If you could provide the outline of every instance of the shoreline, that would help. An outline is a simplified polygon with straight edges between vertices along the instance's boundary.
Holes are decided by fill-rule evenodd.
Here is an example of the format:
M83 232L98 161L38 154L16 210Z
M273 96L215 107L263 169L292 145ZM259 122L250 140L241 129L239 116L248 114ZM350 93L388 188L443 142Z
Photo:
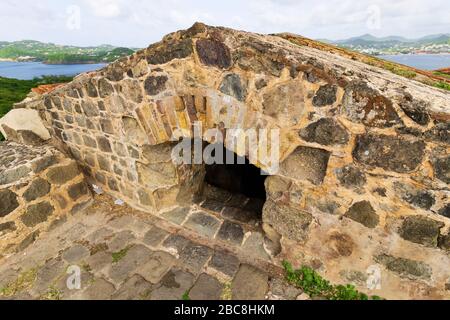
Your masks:
M32 61L34 60L26 61L14 59L4 58L0 58L0 62L7 62L26 63L41 63L45 65L92 65L98 64L98 65L102 64L105 65L109 63L111 62L72 62L54 63L50 63L43 61Z
M396 53L384 54L374 55L375 57L390 56L428 56L448 55L450 55L450 52L447 53L443 52L441 53Z

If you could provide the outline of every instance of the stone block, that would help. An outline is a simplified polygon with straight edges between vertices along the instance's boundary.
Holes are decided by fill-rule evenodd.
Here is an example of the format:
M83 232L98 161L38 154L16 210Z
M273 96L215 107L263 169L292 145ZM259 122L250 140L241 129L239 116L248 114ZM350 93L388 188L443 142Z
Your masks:
M108 153L112 153L112 150L110 141L105 137L101 136L102 137L96 137L97 142L98 146L99 149L104 152Z
M320 87L313 99L313 105L316 107L323 107L327 106L332 105L337 101L337 86L333 85L325 85Z
M149 48L147 60L149 64L158 65L167 63L175 59L183 59L188 57L193 53L192 40L190 39L183 39L185 40L172 41L167 45L151 48ZM133 75L138 76L144 75L147 71L147 65L137 65L133 70Z
M187 221L184 226L190 229L195 231L200 234L209 238L213 238L215 235L220 225L220 221L214 217L201 212L196 212L191 215Z
M33 181L23 195L24 199L29 202L33 201L48 194L50 191L51 187L49 183L45 180L41 178L38 178Z
M70 181L80 174L79 168L75 162L71 162L70 164L63 166L51 167L47 173L47 176L48 180L51 184L62 185Z
M274 228L278 233L291 240L303 241L307 239L310 225L313 219L312 215L307 212L293 208L289 206L278 204L270 200L266 204L263 210L263 222L268 224Z
M224 77L219 89L222 93L231 96L235 98L239 101L244 102L247 96L247 90L245 86L244 86L240 77L238 74L229 74Z
M430 279L432 274L432 270L429 265L423 262L397 257L389 255L383 254L375 257L375 261L385 266L389 270L403 277L408 278L413 280L418 279Z
M5 185L20 181L21 179L25 177L31 172L31 168L27 166L23 165L17 167L6 170L0 173L0 185Z
M444 223L422 216L411 216L405 218L401 227L399 231L400 236L405 240L424 245L430 247L436 247L438 244L438 239L440 234L440 230L446 225Z
M53 214L55 210L53 206L48 202L43 202L28 206L25 214L21 216L21 219L24 224L29 227L33 227L48 220L49 216Z
M233 281L232 286L232 298L235 300L264 300L265 296L268 291L269 287L268 283L269 279L268 275L262 271L252 266L248 265L242 265Z
M3 189L5 190L0 190L0 217L4 217L8 215L13 212L13 211L19 207L18 199L17 198L17 194L8 189Z
M168 80L167 76L150 76L145 80L144 87L144 88L146 92L149 96L155 96L162 92L166 89L166 83Z
M347 212L345 216L369 228L375 228L379 223L379 218L369 201L362 201L354 204Z
M197 53L202 63L208 66L213 66L217 67L221 69L226 69L230 68L232 63L230 49L224 44L216 40L205 39L201 39L196 42Z
M51 138L50 134L43 124L42 120L39 115L38 111L30 109L13 109L0 119L0 130L4 137L8 139L11 137L12 139L11 132L14 135L22 131L27 131L31 132L35 135L41 139L45 141ZM4 126L10 129L9 134L4 130ZM19 142L25 142L23 141L16 141Z
M194 301L217 301L221 299L222 292L224 288L223 284L222 284L215 278L209 275L205 274L201 274L196 282L190 291L189 294L190 299Z
M300 135L305 141L310 142L314 142L319 144L328 146L333 145L346 145L349 141L349 133L339 124L335 120L328 118L323 118L316 122L311 124L307 127L300 131Z
M68 193L71 199L75 201L84 196L89 194L89 189L86 183L84 181L79 183L78 183L69 187L68 189Z
M306 147L299 147L280 165L280 174L295 180L306 180L316 185L322 184L326 175L329 159L331 155L329 151Z
M353 152L354 159L362 164L400 173L407 173L415 170L423 161L425 149L425 144L423 141L407 139L399 137L382 135L369 134L358 136L357 139L356 146Z

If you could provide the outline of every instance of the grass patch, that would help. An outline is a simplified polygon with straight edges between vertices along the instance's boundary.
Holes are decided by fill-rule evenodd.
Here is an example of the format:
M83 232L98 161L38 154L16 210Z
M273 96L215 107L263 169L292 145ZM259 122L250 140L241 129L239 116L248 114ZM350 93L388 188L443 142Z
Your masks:
M450 74L445 73L437 71L436 71L433 73L437 76L445 77L446 78L450 79Z
M417 73L408 69L400 67L400 66L392 64L388 62L384 62L384 63L383 67L391 72L395 74L406 78L411 79L415 78L417 75Z
M184 301L190 301L191 299L189 295L189 291L187 291L183 294L182 299Z
M11 297L16 295L21 292L30 288L31 288L35 281L37 276L37 268L33 269L31 269L27 271L20 274L16 280L0 290L0 296L9 297Z
M445 82L435 82L433 85L434 87L450 91L450 84Z
M53 286L48 289L46 294L41 297L41 300L57 301L62 300L62 292L55 287Z
M286 278L289 283L301 289L312 298L317 297L324 298L328 300L381 300L381 298L377 296L369 296L360 292L352 285L333 285L328 281L321 277L316 271L311 268L304 266L301 269L295 270L289 262L284 261L283 264L286 274Z
M112 253L112 255L113 263L117 263L123 259L127 254L129 250L132 247L128 247L118 252Z

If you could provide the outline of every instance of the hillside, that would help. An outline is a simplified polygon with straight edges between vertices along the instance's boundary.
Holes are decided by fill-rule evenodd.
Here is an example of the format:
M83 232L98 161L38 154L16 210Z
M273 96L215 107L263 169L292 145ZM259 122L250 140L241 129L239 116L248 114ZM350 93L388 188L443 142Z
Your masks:
M395 36L383 37L379 38L368 34L343 40L332 41L330 40L322 40L325 42L365 53L377 55L399 54L414 53L450 53L450 34L443 34L431 35L415 39L411 39Z
M69 82L73 79L70 77L45 77L37 79L31 80L23 80L11 79L0 77L0 118L8 112L12 108L13 104L21 101L30 93L31 89L36 87L42 85L57 83Z
M8 59L20 61L38 61L50 64L73 64L96 63L106 63L114 61L124 56L132 54L135 51L129 48L115 47L108 45L104 45L96 47L87 47L65 46L58 45L51 43L44 43L36 41L27 40L8 43L9 42L0 42L0 59Z

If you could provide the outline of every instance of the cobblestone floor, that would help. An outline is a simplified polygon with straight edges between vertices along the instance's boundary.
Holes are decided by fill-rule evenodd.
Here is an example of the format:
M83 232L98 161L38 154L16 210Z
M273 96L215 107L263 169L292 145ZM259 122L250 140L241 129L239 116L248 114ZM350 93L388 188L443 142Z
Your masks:
M208 200L188 208L177 208L157 217L123 206L114 205L114 200L106 196L97 196L94 206L72 217L61 220L24 251L0 260L0 299L101 299L183 300L188 298L192 300L208 300L295 299L303 293L283 282L281 270L272 263L270 245L265 242L261 228L251 214L244 209L253 205L249 199L222 199ZM80 281L80 289L68 286L68 282L76 287L78 274Z

